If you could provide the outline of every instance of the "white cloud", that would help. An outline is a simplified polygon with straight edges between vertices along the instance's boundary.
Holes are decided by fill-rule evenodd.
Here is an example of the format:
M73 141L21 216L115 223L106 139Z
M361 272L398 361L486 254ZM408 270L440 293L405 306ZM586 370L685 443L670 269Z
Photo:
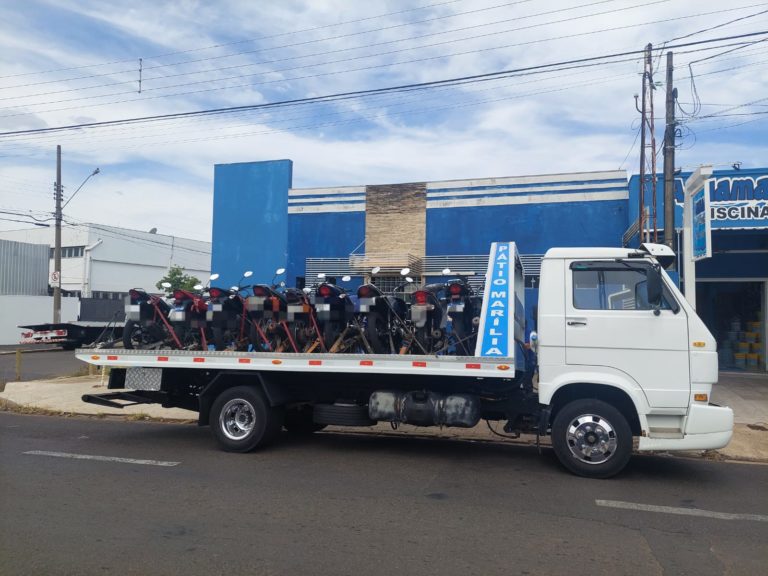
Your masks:
M684 20L674 18L732 7L685 0L651 4L622 0L572 10L573 2L531 2L415 24L408 23L499 4L460 2L337 26L333 24L415 7L405 0L366 2L292 0L287 2L132 2L105 10L102 2L74 0L52 4L27 4L11 13L0 8L0 52L15 55L0 65L0 131L164 114L206 108L234 106L476 74L639 48L759 11L755 8ZM56 143L64 148L66 186L75 186L97 165L103 170L67 209L73 218L142 229L153 226L200 239L209 238L213 164L280 158L294 159L294 184L310 186L460 178L617 168L633 142L637 118L632 95L640 90L639 57L618 64L504 80L448 90L343 101L332 105L293 108L0 140L0 206L50 212ZM760 45L694 65L698 91L705 104L737 104L764 97L763 73L768 45ZM768 147L759 121L722 131L703 131L758 117L735 117L690 124L699 136L693 149L679 151L678 165L741 160L745 166L764 164ZM712 53L683 54L677 50L676 67L681 102L691 100L686 62ZM765 28L763 20L757 18L693 37L699 39ZM76 34L58 39L49 33L53 13L75 25ZM551 41L544 39L657 20L667 22ZM23 76L12 75L121 60L129 63ZM145 58L143 94L136 94L138 57ZM577 16L634 6L638 8L585 18ZM656 99L657 117L663 110L663 86ZM626 163L631 172L637 164L637 147ZM547 16L519 17L557 9L569 10ZM130 93L57 103L112 92ZM380 65L425 58L430 60L384 67ZM520 28L563 19L568 21L527 29ZM158 91L155 87L203 81ZM194 50L158 59L155 54ZM123 80L130 84L87 88ZM733 111L754 113L758 106ZM271 66L253 64L280 59ZM410 46L413 50L381 55ZM702 114L723 109L709 106ZM657 121L660 140L664 121ZM366 34L331 38L360 31ZM19 225L0 221L2 228Z

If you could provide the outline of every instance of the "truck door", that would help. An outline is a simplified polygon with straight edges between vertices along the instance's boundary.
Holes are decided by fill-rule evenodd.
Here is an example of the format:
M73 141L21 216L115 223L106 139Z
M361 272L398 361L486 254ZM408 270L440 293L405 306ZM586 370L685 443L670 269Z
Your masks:
M644 391L651 407L682 408L688 406L690 393L688 341L688 324L685 310L677 303L669 290L665 287L661 309L657 313L648 305L646 275L651 265L648 261L627 260L595 261L574 260L566 262L566 363L573 365L605 366L623 372L636 381Z

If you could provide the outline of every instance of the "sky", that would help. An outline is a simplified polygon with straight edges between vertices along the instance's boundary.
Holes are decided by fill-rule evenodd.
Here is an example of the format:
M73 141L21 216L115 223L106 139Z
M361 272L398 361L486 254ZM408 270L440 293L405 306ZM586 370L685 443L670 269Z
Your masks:
M768 30L768 2L693 0L369 0L194 1L0 0L0 133L266 103L483 74L637 50L650 43L657 47ZM641 92L642 56L631 55L581 68L548 67L542 72L420 91L374 95L331 102L42 134L0 135L0 219L0 230L26 228L30 218L51 223L57 145L61 145L65 202L97 166L100 174L90 178L64 209L64 220L74 225L92 222L210 241L214 164L290 158L294 162L294 187L337 186L623 169L633 174L639 171L639 116L634 97ZM768 165L766 66L768 59L768 35L674 49L680 120L676 166L688 169L707 162L723 169L739 161L744 169ZM657 50L654 61L656 139L659 151L664 130L665 57Z

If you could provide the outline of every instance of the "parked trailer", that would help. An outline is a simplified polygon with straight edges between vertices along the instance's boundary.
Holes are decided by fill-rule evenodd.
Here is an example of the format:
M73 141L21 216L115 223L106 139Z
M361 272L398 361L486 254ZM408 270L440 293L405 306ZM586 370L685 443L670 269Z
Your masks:
M542 261L537 330L530 336L538 357L538 387L532 386L532 366L522 348L524 325L522 270L514 243L492 244L475 355L470 357L401 355L122 350L78 350L77 357L89 363L111 367L109 393L83 396L83 401L114 407L151 402L198 411L200 425L209 425L222 449L244 453L275 441L283 427L290 433L309 434L328 425L368 426L377 422L406 423L421 426L473 427L482 419L504 422L505 433L550 435L557 458L571 473L603 479L621 472L631 455L635 437L639 451L716 449L728 445L733 429L733 410L708 403L718 372L715 340L658 263L675 256L666 246L648 244L638 249L594 248L551 249Z
M26 331L22 333L20 344L60 344L64 350L74 350L80 346L93 344L101 342L112 342L119 341L122 336L123 326L114 322L94 321L72 321L68 322L38 324L18 326Z

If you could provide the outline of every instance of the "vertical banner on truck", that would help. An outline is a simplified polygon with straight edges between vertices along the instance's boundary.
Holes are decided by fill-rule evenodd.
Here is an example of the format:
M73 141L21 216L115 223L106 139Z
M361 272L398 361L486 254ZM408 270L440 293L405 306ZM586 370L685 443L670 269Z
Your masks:
M485 357L503 357L514 359L515 355L516 317L522 317L523 313L518 284L522 287L522 272L518 267L518 260L515 242L496 242L491 245L485 283L485 288L475 355Z

